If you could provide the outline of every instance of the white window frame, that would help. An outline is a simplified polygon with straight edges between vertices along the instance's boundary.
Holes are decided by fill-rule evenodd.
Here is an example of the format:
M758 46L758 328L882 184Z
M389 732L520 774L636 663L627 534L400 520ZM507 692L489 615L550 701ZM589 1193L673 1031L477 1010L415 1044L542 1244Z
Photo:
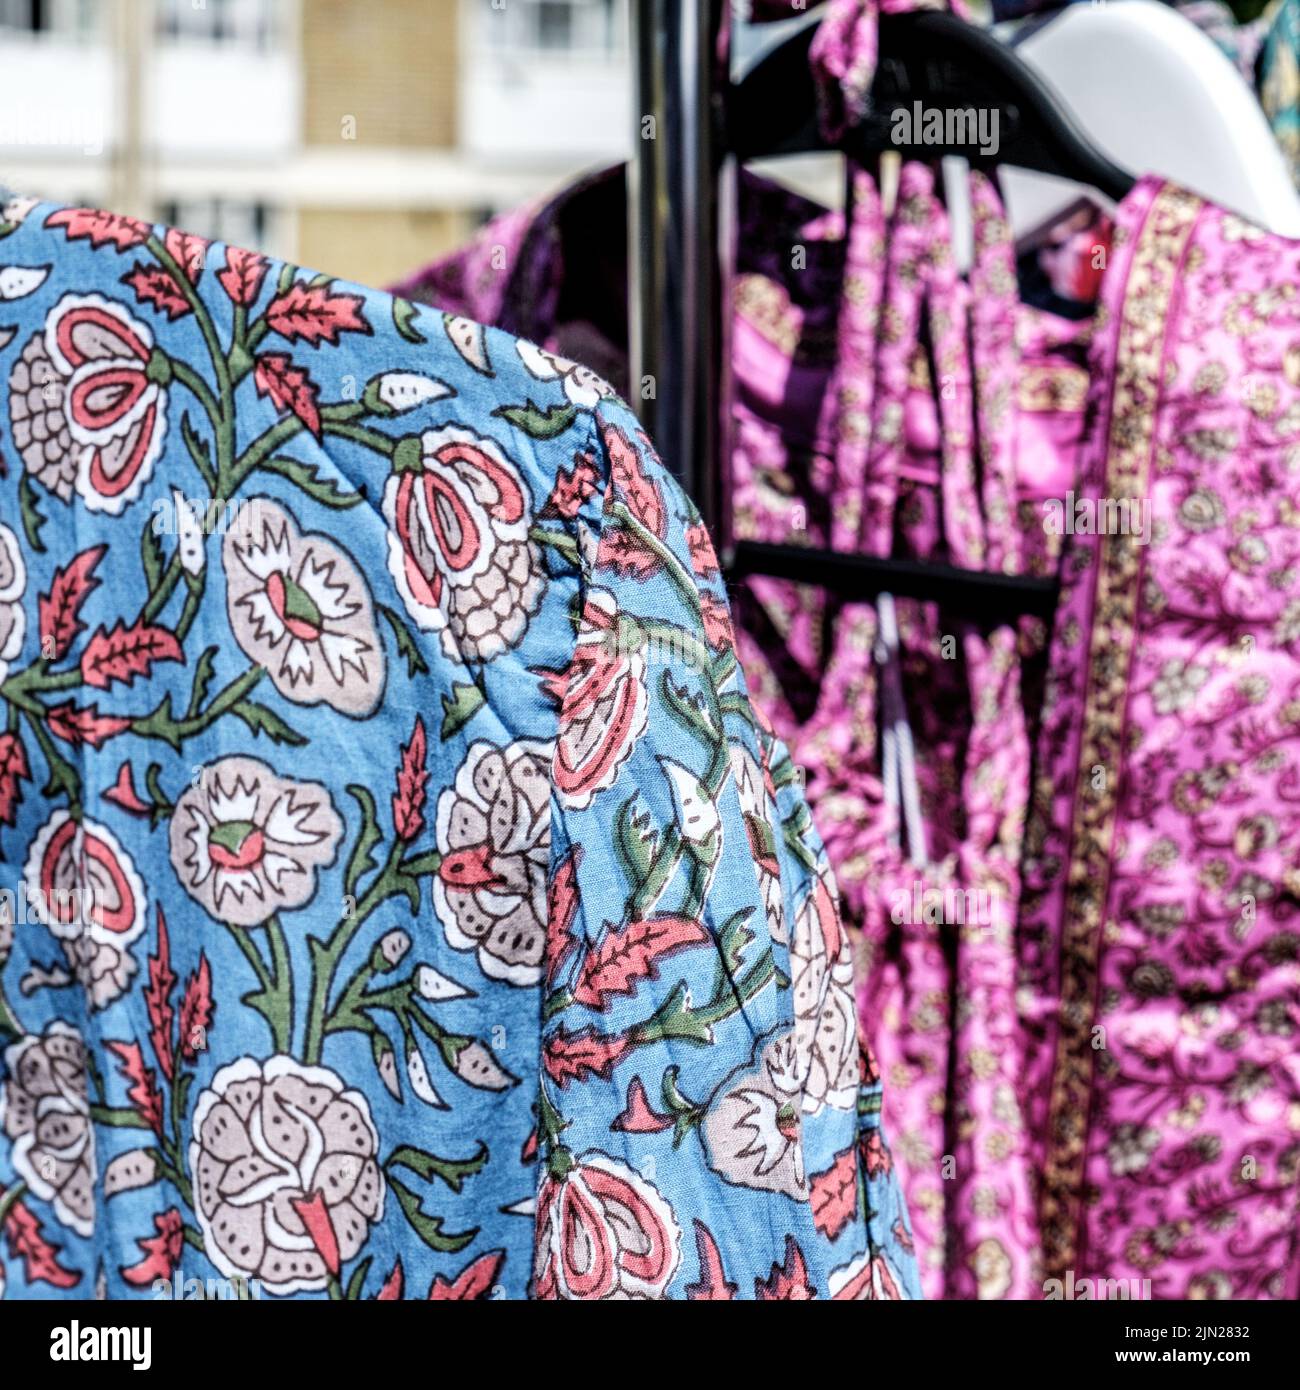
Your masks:
M487 0L469 0L468 9L473 19L478 42L487 50L509 56L608 58L619 57L627 47L628 0L505 0L499 5ZM564 45L550 46L541 43L541 10L548 5L565 6L570 12L570 42Z
M283 45L286 27L282 22L284 5L272 0L157 0L156 24L160 37L165 41L208 43L219 48L240 46L263 51Z
M101 34L104 7L93 0L44 0L44 25L38 29L32 22L35 9L34 0L0 0L0 33L7 35L20 34L37 38L69 41L86 41Z

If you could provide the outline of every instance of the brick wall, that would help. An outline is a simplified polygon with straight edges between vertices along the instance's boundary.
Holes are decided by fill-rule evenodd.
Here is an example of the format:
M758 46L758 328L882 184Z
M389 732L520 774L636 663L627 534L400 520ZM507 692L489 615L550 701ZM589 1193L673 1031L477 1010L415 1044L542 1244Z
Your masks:
M297 260L305 266L379 288L396 281L437 256L465 242L472 230L470 219L458 213L350 210L327 208L303 208L298 215Z
M457 0L302 0L305 140L311 144L331 144L341 139L345 118L354 118L357 145L439 147L453 146L456 140Z

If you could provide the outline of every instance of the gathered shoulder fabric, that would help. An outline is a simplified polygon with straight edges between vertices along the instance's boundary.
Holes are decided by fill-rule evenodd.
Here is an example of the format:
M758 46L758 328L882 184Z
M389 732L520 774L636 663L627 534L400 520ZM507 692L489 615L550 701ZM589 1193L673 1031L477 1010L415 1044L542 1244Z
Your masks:
M709 536L625 405L591 371L502 333L246 251L111 213L11 199L0 222L0 377L7 385L0 504L0 852L9 868L0 896L0 1290L5 1297L213 1296L375 1298L901 1298L919 1293L910 1228L880 1124L881 1080L855 1025L852 960L834 882L787 752L751 709Z

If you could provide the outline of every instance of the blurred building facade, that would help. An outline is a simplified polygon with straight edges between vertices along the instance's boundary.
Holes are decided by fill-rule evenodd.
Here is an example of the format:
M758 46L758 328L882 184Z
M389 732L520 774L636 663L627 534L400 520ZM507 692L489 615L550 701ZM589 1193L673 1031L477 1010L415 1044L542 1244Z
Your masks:
M385 283L461 241L487 214L537 195L586 167L623 157L632 143L626 0L0 0L0 180L12 190L154 217L368 283Z

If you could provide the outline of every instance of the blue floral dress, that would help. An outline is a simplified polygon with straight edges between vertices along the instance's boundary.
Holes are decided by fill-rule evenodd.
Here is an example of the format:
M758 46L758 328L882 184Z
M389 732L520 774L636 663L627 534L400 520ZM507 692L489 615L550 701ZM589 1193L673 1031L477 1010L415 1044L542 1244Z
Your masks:
M788 755L753 714L733 649L727 601L707 534L623 403L585 369L471 322L126 216L11 199L0 215L0 379L8 383L0 508L0 853L9 867L0 896L0 1286L6 1295L400 1298L897 1298L918 1290L907 1218L880 1128L881 1084L855 1025L852 958L829 872Z

